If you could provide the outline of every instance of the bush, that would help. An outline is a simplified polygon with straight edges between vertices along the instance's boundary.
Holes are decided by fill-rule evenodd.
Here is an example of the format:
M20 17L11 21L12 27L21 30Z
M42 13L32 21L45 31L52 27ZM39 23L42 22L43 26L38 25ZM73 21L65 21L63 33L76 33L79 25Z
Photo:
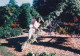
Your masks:
M3 31L3 27L0 27L0 37L2 37L4 32Z
M6 27L6 26L9 26L17 21L16 20L20 13L21 13L21 10L20 7L16 5L7 5L7 6L0 7L0 23L2 23L0 24L1 26L5 26ZM1 9L2 8L2 9ZM1 25L2 24L2 25Z
M23 33L23 32L21 28L13 28L11 34L12 36L16 36L24 34Z
M26 55L28 56L36 56L36 53L33 53L31 52Z
M21 28L17 28L5 27L6 28L1 27L0 30L0 37L3 38L8 38L14 36L22 35L23 33L22 29Z
M67 32L64 28L60 27L59 26L58 32L61 34L67 34Z
M36 11L36 10L33 6L30 8L31 17L32 16L33 18L37 18L42 16Z
M12 24L11 27L15 28L19 27L19 24Z
M19 18L19 22L21 27L24 28L29 28L29 26L32 22L32 18L30 12L30 6L27 2L27 4L22 4L21 8L22 10L22 11L18 18Z
M42 53L38 56L48 56L45 52L43 53Z
M39 55L40 56L56 56L56 53L51 53L48 55L44 52ZM26 55L27 56L37 56L36 53L33 53L31 52Z
M56 53L50 53L49 56L56 56Z

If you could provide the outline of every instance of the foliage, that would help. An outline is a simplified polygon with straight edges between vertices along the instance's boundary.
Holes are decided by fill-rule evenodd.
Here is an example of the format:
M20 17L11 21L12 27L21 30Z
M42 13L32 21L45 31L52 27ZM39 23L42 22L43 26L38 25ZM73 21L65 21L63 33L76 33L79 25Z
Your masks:
M12 24L11 27L15 28L19 27L19 24Z
M65 10L60 16L61 20L64 22L79 22L80 18L79 14L80 14L79 6L78 9L76 3L77 2L68 2L67 5L68 3L68 8L67 6ZM64 18L65 18L65 19L64 20Z
M46 16L47 15L54 10L55 10L57 4L61 2L61 0L33 0L33 5L36 10L43 16Z
M46 26L47 28L47 25L49 30L53 29L53 31L54 31L58 30L58 32L62 33L66 33L69 32L67 33L74 32L78 31L79 33L78 29L79 31L79 27L77 26L79 26L80 18L79 11L80 13L79 9L80 11L79 7L80 8L77 4L80 4L79 1L80 0L76 1L73 1L75 2L68 0L70 2L63 1L57 5L55 10L52 11L54 12L50 12L47 16L44 17L46 21L44 22L44 26ZM64 22L69 23L67 27L64 25ZM61 27L59 31L58 29L58 27ZM63 29L66 28L68 29ZM51 27L50 25L51 23ZM74 26L74 24L75 24L75 25ZM77 24L77 25L76 26L76 24ZM62 30L61 31L61 29L62 29Z
M4 23L4 20L3 15L5 8L4 7L0 7L0 25L1 27Z
M21 25L23 28L27 27L27 29L32 22L32 20L30 12L30 6L27 2L27 4L22 4L21 8L22 10L21 14L19 16L19 21Z
M45 52L43 53L42 53L38 56L48 56Z
M36 53L33 53L31 52L26 55L28 56L36 56Z
M69 4L73 4L71 6L74 10L75 11L77 12L80 11L80 1L78 0L65 0L63 1ZM79 13L80 15L80 12Z
M0 49L1 55L6 56L17 56L7 50L4 46L0 46Z
M65 10L58 18L59 20L60 18L62 22L66 22L65 23L65 26L64 23L63 23L63 26L59 26L63 28L63 27L68 29L65 29L66 32L67 31L68 33L72 33L75 32L75 35L77 31L77 34L80 34L79 29L80 15L80 5L79 7L80 3L79 4L80 1L79 0L75 1L76 0L73 0L69 1L71 0L66 0L67 5L68 3L68 8L67 6ZM63 29L61 29L63 30L65 30ZM59 31L61 31L60 29ZM60 25L60 24L59 23L59 25ZM77 24L77 25L76 26L76 24ZM67 25L67 26L66 27L66 25ZM62 31L62 32L63 32L63 31Z
M8 6L2 7L4 8L0 10L1 12L0 13L1 17L0 18L2 22L3 20L3 25L4 27L9 26L13 23L15 23L15 22L17 18L20 13L21 10L20 9L17 5L6 5Z
M41 16L36 10L36 8L35 10L33 6L32 5L30 12L32 17L35 18L41 17Z
M21 4L23 5L20 7L15 4L15 5L12 4L13 5L9 4L6 6L0 7L0 26L7 27L5 26L9 26L9 27L13 24L17 24L15 23L19 24L21 24L19 25L23 27L21 28L26 28L27 26L27 29L32 22L32 18L34 18L41 17L39 13L32 7L31 8L29 3L25 4ZM10 4L12 1L12 0L10 0ZM16 0L13 0L14 1ZM17 22L16 23L16 21L17 21Z
M0 37L2 37L4 32L3 29L4 31L3 27L0 27Z
M59 3L56 9L54 10L56 11L51 12L49 15L45 16L46 20L44 23L44 26L49 26L50 22L51 23L54 24L52 23L56 24L62 20L60 20L58 19L61 14L62 12L63 14L63 12L66 8L68 5L64 2L60 2L62 3ZM58 21L58 22L57 23L57 21Z
M48 55L44 52L42 53L40 53L39 56L56 56L56 53L51 53ZM38 56L36 55L38 54L34 53L31 52L26 55L27 56Z
M16 5L16 1L14 0L10 0L9 3L11 5Z
M56 56L56 53L50 53L49 56Z
M1 22L0 29L0 38L8 38L9 37L21 35L23 33L22 29L18 27L20 25L16 25L16 28L11 28L11 25L16 23L16 20L19 15L21 12L20 7L16 5L12 4L12 6L11 4L9 4L6 6L0 7L0 24ZM12 0L10 0L11 2L12 3L13 2L14 3Z
M3 28L2 26L0 29L0 38L8 38L14 36L22 35L23 33L22 29L21 28L17 28L5 27Z
M60 27L59 26L58 32L61 34L67 34L66 30L64 28Z

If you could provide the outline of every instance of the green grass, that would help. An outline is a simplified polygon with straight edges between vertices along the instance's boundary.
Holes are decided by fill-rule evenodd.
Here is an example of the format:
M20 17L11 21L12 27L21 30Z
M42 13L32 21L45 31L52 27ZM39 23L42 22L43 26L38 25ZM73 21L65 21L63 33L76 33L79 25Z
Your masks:
M0 46L0 51L2 56L18 56L13 54L14 53L9 52L9 50L4 47L6 46Z

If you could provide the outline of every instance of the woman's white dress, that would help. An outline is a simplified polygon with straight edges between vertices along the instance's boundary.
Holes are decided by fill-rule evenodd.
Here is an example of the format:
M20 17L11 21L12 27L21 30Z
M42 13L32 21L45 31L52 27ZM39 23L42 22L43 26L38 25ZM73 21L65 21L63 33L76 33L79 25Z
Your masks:
M35 32L36 29L38 29L39 26L40 26L40 23L38 23L37 21L34 22L34 24L29 25L29 27L30 29L29 30L28 36L29 38L28 39L30 39ZM32 27L34 26L35 28ZM36 28L36 29L35 28Z

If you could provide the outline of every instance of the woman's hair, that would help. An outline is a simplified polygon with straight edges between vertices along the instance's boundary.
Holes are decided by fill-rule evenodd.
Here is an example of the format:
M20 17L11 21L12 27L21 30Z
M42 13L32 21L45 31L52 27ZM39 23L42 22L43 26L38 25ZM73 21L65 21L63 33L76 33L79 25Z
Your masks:
M43 23L42 19L40 18L42 17L39 17L36 19L38 23L39 18L41 21L40 23Z
M39 17L37 18L36 19L37 23L40 17Z

